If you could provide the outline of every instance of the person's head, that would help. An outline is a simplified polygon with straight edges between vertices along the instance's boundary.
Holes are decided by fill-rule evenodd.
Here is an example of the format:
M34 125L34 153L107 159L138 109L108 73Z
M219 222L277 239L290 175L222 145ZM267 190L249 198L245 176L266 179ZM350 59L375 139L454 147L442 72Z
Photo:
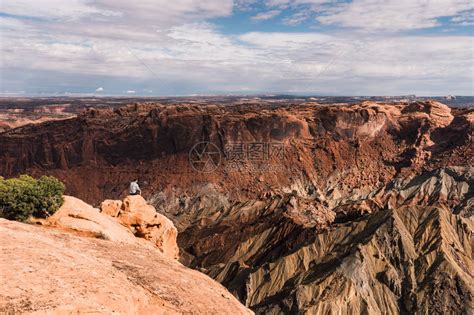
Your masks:
M139 179L138 181L138 178L134 179L133 181L138 183Z

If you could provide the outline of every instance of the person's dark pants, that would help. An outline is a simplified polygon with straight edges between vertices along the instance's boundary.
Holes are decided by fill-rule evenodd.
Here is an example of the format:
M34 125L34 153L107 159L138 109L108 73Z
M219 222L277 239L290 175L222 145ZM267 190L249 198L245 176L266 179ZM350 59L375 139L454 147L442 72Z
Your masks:
M141 193L137 191L138 192L132 193L129 194L131 195L138 195Z

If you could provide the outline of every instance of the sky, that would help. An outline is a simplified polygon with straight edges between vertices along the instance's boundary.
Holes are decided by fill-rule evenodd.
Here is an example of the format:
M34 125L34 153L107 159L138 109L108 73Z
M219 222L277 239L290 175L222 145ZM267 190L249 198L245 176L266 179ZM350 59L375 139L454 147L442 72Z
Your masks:
M474 0L344 0L139 0L0 0L0 95L94 95L163 96L228 94L378 95L474 95Z

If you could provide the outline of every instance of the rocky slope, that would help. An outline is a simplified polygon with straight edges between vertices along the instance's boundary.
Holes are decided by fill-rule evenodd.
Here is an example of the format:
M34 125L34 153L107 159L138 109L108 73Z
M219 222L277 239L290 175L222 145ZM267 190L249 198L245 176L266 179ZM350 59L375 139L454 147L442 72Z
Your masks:
M398 179L357 199L355 195L326 206L320 204L314 197L291 194L275 196L265 201L250 201L226 204L221 196L207 194L207 198L198 197L190 202L187 209L180 209L184 213L195 215L191 220L185 216L175 215L175 221L181 222L179 240L182 250L182 258L187 264L207 273L222 283L243 302L259 314L297 313L322 314L329 313L433 313L444 314L459 311L464 314L474 310L473 254L474 240L472 206L474 191L474 167L456 167L436 170L404 180Z
M238 302L226 289L202 273L184 267L159 246L153 242L141 241L131 233L128 226L122 224L75 198L67 197L65 204L54 217L42 223L46 226L36 226L0 219L0 278L2 285L0 289L0 314L112 314L178 314L189 313L224 314L229 312L233 314L249 314L253 313ZM142 213L139 209L134 209L133 213ZM170 228L161 226L166 230Z
M36 174L52 174L64 180L70 191L97 205L101 199L122 197L130 178L139 177L148 200L177 227L181 262L206 273L223 284L246 305L260 314L299 313L317 314L388 313L470 313L474 311L473 257L474 153L473 138L474 110L453 110L441 103L427 102L384 104L369 102L354 105L284 104L202 105L182 105L136 104L114 110L92 110L74 119L21 128L0 134L0 173L9 176L25 172ZM212 142L221 154L220 164L211 172L197 172L190 161L193 146L202 141ZM235 144L283 144L284 156L273 155L261 160L248 158L236 159ZM100 207L122 224L124 205L112 203ZM159 232L149 236L150 244L158 244ZM136 235L138 228L134 227L128 230Z
M468 314L474 309L473 252L473 221L456 216L441 208L413 206L379 212L342 226L336 225L327 231L315 234L311 242L252 268L238 267L230 264L219 270L216 279L226 281L230 271L243 277L246 304L261 314L299 313L324 314L328 313L357 314L407 313ZM238 286L234 280L227 287Z

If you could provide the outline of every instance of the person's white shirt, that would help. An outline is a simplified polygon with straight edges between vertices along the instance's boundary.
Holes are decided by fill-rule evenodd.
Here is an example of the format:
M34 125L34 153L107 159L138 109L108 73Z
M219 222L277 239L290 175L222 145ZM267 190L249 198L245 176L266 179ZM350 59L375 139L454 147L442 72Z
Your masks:
M141 192L141 190L139 186L137 181L132 181L130 184L129 189L129 193L132 195L137 194L137 192Z

